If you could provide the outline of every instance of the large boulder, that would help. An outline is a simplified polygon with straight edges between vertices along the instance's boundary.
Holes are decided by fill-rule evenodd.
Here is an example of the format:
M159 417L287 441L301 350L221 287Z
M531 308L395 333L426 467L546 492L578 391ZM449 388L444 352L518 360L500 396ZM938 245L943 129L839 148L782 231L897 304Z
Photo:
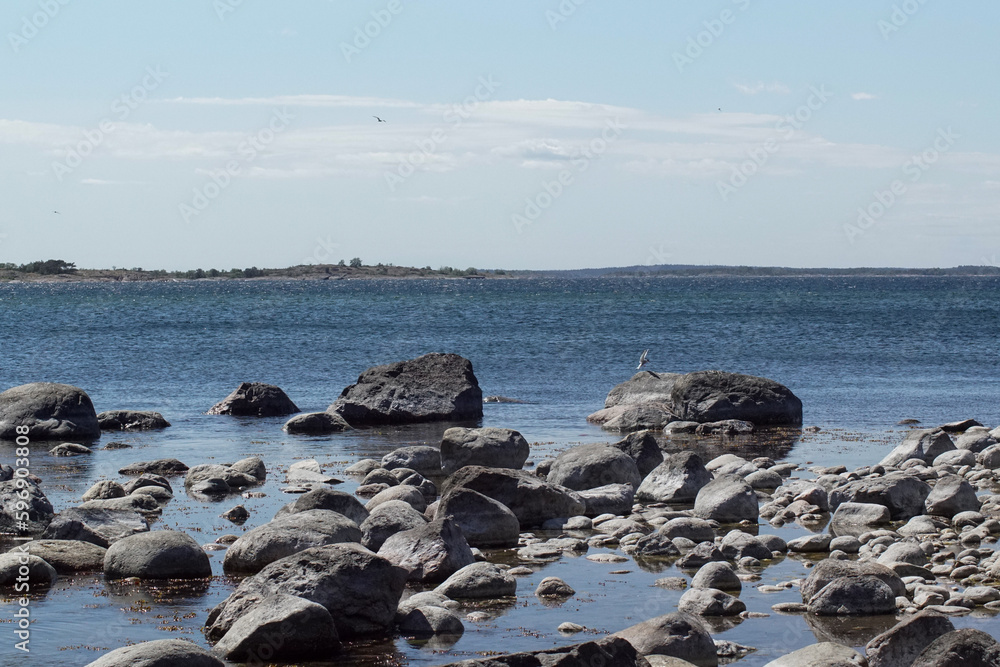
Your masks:
M518 431L504 428L464 428L456 427L447 429L443 435L440 450L441 466L445 474L452 474L463 467L472 465L496 468L504 468L521 469L529 455L530 445Z
M736 597L715 588L692 587L683 594L678 602L678 611L701 616L734 616L746 611L746 605Z
M516 515L503 504L472 489L459 487L454 489L442 498L437 508L436 517L450 517L458 524L470 546L488 548L507 548L517 546L520 532L520 524Z
M964 628L941 635L928 645L913 662L911 667L997 667L1000 663L1000 646L994 638L981 630L970 628Z
M153 430L166 428L171 425L159 412L147 411L119 410L112 410L97 414L97 419L101 430L118 431L130 431Z
M554 461L546 478L548 482L579 491L604 486L610 484L627 484L636 489L642 480L635 462L631 457L611 445L597 443L577 446L563 452Z
M319 487L303 494L295 501L284 506L276 513L275 518L290 514L320 509L334 511L348 518L360 526L369 516L369 511L353 496L344 492L326 487Z
M596 517L607 513L619 515L627 514L631 512L635 495L634 487L629 484L610 484L578 492L579 497L585 502L584 514L589 517Z
M951 621L941 614L924 610L906 619L869 641L866 647L866 655L870 667L897 667L901 665L909 666L929 644L939 637L955 629Z
M373 367L363 372L356 383L345 388L339 397L327 410L341 414L351 426L363 426L455 420L478 419L483 415L482 393L469 360L454 354L432 353L410 360Z
M339 641L334 621L329 611L323 606L297 596L280 593L264 599L244 616L235 622L214 648L214 652L231 661L258 663L305 661L328 658L339 649Z
M383 469L392 470L403 468L412 470L424 476L437 476L441 474L442 462L442 454L438 448L427 446L409 446L396 449L384 455L381 461Z
M830 509L835 511L843 502L882 504L888 508L893 521L901 521L924 513L924 503L931 490L930 486L915 477L897 472L880 477L869 477L847 483L832 490L829 495Z
M276 386L258 382L243 382L227 397L209 409L208 414L215 415L256 416L261 417L282 416L296 413L300 411L283 390Z
M284 431L290 434L313 435L322 435L345 431L352 427L339 415L327 412L316 412L296 415L287 421L282 427Z
M57 571L48 563L36 555L28 553L25 545L19 545L6 553L0 554L0 588L11 588L20 583L19 592L25 592L24 583L40 588L49 586L57 580Z
M767 663L764 667L866 667L867 663L864 657L852 648L838 643L830 642L820 642L797 650Z
M918 459L929 464L933 462L935 458L943 453L957 449L947 433L939 429L931 429L921 430L917 429L908 433L901 444L881 460L880 465L885 466L898 466L909 459Z
M381 504L374 508L369 515L360 525L362 536L362 544L367 548L377 552L389 537L403 531L421 527L427 524L428 520L419 512L406 502L399 500L393 500Z
M70 385L44 382L37 382L14 387L0 393L0 440L14 440L20 435L26 435L31 441L48 440L73 440L90 441L100 437L100 428L93 404L89 396L81 389ZM28 434L17 433L17 427L28 427Z
M457 523L449 517L442 517L422 526L397 533L387 538L378 551L378 555L409 571L408 580L422 583L443 581L462 568L474 562L474 556Z
M196 541L188 535L178 531L164 530L160 531L138 533L117 541L109 547L105 555L104 566L105 576L109 579L136 577L143 579L180 579L205 578L213 576L208 556Z
M643 430L631 433L621 440L612 445L632 458L636 463L640 476L645 477L664 461L664 453L660 447L654 432L650 430Z
M489 599L514 596L516 592L516 579L503 568L495 564L486 562L476 562L463 567L449 577L434 590L439 593L453 599Z
M270 564L258 573L244 580L230 596L211 611L206 622L206 637L218 641L236 622L270 595L287 593L321 604L331 613L340 639L350 639L367 635L384 636L391 630L396 611L406 580L407 572L359 545L350 542L308 549Z
M841 578L872 576L877 578L886 584L894 598L906 595L906 588L899 576L890 567L869 561L856 561L827 559L818 563L810 572L808 576L800 585L800 591L803 603L807 604L828 585L834 581Z
M735 523L745 520L756 522L759 514L758 500L753 488L743 478L736 475L721 475L708 483L699 490L694 502L694 514L698 517L723 523Z
M636 498L641 501L675 503L689 503L695 499L702 488L712 480L712 473L707 470L701 458L693 452L685 451L670 455L643 479L636 493Z
M54 517L53 507L42 490L33 480L26 478L17 478L0 483L0 533L35 534L44 531Z
M683 375L675 373L657 373L650 371L640 371L628 380L617 385L608 393L605 402L605 408L610 408L621 405L631 405L645 403L652 403L669 405L674 384Z
M694 616L681 612L674 612L647 620L617 632L613 636L625 639L633 646L640 655L663 655L682 659L702 667L716 667L718 663L716 647L707 629Z
M66 540L82 540L105 547L112 543L138 533L148 531L148 523L140 513L130 510L94 508L90 509L76 508L68 508L55 516L42 534L42 539Z
M964 511L979 511L981 503L977 496L975 488L963 478L957 475L947 475L939 479L925 500L925 506L926 514L951 518Z
M891 614L896 612L895 596L891 587L878 577L871 575L837 577L811 597L807 604L808 611L821 616L845 616Z
M257 572L270 563L308 548L344 542L360 543L362 535L360 528L355 522L336 512L323 509L315 509L285 515L245 533L230 546L225 555L224 568L226 572Z
M106 548L88 542L75 540L35 540L26 544L29 553L42 559L53 567L59 574L72 574L80 572L97 571L103 570L104 559L106 554ZM10 550L16 553L18 546Z
M802 424L802 402L788 388L770 379L720 371L699 371L684 375L675 381L671 393L671 403L673 412L680 420L704 423L728 420L741 420L760 425Z
M225 667L225 663L204 649L187 640L175 639L166 639L146 642L120 648L110 652L90 663L85 667Z
M566 518L583 514L586 505L580 497L569 489L543 481L533 474L526 471L476 466L467 466L449 477L443 484L442 495L446 494L454 489L465 488L476 491L501 503L514 513L522 527L539 526L551 518Z

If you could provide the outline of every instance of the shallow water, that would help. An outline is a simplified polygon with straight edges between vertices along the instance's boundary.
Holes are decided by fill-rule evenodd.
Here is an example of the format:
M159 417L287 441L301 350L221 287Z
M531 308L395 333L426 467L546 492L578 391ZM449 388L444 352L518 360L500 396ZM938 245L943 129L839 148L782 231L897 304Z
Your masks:
M820 434L798 433L749 452L800 463L862 465L879 460L906 432L895 422L913 416L931 424L972 416L992 426L999 422L996 333L1000 318L1000 281L993 279L632 279L621 280L267 282L0 286L0 388L40 380L74 383L88 390L98 409L158 409L173 425L161 433L104 435L92 456L57 460L37 445L31 466L57 510L70 506L99 479L121 479L116 470L128 463L170 456L192 465L260 455L269 469L263 497L210 502L185 496L182 478L173 478L175 495L157 524L187 531L203 544L262 524L293 497L279 492L289 463L314 457L351 492L358 482L340 472L359 458L377 457L403 444L438 443L446 424L360 431L324 437L290 437L280 430L283 419L237 419L203 414L245 379L281 385L303 410L322 410L366 367L431 351L452 351L471 358L484 391L529 401L525 404L486 404L483 424L517 428L532 442L531 460L538 461L575 444L615 439L585 422L612 386L633 374L639 350L650 347L654 370L727 369L772 377L788 385L804 402L806 423L824 427ZM673 610L681 593L651 586L656 578L681 574L672 565L654 573L633 562L603 565L580 557L540 566L533 575L519 579L517 602L494 610L490 622L466 623L466 633L454 645L421 645L404 640L351 647L336 662L438 664L491 651L531 650L580 641ZM206 646L200 632L208 610L228 595L236 583L221 575L222 552L211 552L215 579L203 590L138 587L105 582L99 574L65 579L33 602L32 664L85 664L105 650L140 641L183 635ZM759 665L795 648L829 637L860 645L892 621L825 621L773 614L768 619L750 618L715 635L759 648L738 664ZM749 610L769 613L776 601L799 601L797 587L765 595L752 587L804 577L806 560L789 557L769 567L741 595ZM539 580L556 574L579 592L561 605L542 604L532 593ZM699 443L678 439L670 447L711 446L712 454L749 445L743 441ZM956 626L977 625L1000 637L1000 623L985 615L955 619ZM240 501L253 515L242 528L218 516ZM579 636L561 636L555 626L568 619L589 628ZM760 529L792 538L805 528ZM0 651L0 663L11 664L13 641ZM104 449L115 440L132 444L131 449ZM9 446L0 444L0 461L13 458ZM513 562L509 552L495 557Z

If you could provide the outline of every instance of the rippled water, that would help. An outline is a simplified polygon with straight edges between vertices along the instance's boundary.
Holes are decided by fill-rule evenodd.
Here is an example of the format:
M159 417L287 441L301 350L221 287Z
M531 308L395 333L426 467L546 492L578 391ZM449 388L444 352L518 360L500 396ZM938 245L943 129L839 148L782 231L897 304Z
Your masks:
M526 404L486 404L483 424L517 428L533 443L533 461L577 443L612 439L584 419L601 406L609 388L633 374L640 350L650 347L653 370L682 371L715 368L771 377L789 386L803 400L806 423L824 427L822 433L794 436L772 451L776 459L854 466L878 460L903 434L895 422L909 416L933 424L966 417L999 424L997 334L1000 317L998 279L668 279L242 282L124 284L0 285L0 389L42 379L85 387L98 409L158 409L174 426L160 433L104 436L92 456L55 460L40 446L33 451L32 466L57 510L68 507L99 478L118 479L117 469L130 462L172 456L190 465L261 455L268 467L267 497L243 501L253 514L245 529L264 523L289 497L279 491L285 467L299 458L316 458L333 474L362 457L377 456L405 443L437 443L446 425L369 430L324 437L289 437L279 429L283 420L210 417L203 413L244 380L281 385L302 410L322 410L367 367L432 351L456 352L471 359L484 392L522 399ZM681 593L652 587L655 578L679 574L673 566L654 573L633 562L608 565L567 557L519 580L517 603L494 610L491 622L466 623L466 634L452 646L419 645L403 640L350 648L347 656L360 663L397 661L438 664L488 651L530 650L579 641L556 633L556 625L569 619L590 628L583 639L673 610ZM158 589L105 583L98 575L62 579L48 594L33 600L32 664L85 664L103 649L179 634L205 644L199 632L208 610L228 595L235 583L222 576L220 552L211 556L216 577L206 589ZM830 621L811 627L803 617L774 615L719 629L720 637L760 647L740 664L757 665L824 636L861 644L886 621ZM238 499L209 503L186 497L181 478L159 523L187 531L202 543L243 530L218 517ZM567 580L579 593L562 605L545 605L531 594L540 579L555 574ZM804 561L790 557L762 571L760 584L791 580L806 573ZM742 595L751 611L769 612L774 602L797 600L797 590L763 595L747 584ZM1000 625L988 618L964 617L956 625L981 624L996 635ZM12 626L9 644L0 643L0 664L13 664ZM103 449L111 440L125 440L132 449ZM802 527L761 530L794 537ZM12 458L10 447L0 445L0 461ZM357 482L347 477L342 489L353 492Z

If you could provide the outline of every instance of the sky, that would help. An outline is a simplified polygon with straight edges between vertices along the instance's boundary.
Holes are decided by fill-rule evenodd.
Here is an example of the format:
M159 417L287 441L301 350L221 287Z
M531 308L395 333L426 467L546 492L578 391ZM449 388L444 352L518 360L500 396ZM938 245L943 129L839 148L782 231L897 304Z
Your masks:
M1000 49L995 45L1000 3L984 0L846 0L828 4L795 0L508 0L376 1L264 0L3 0L0 17L0 263L59 258L89 268L165 269L274 267L362 258L365 264L543 269L669 264L711 264L816 267L983 265L1000 263Z

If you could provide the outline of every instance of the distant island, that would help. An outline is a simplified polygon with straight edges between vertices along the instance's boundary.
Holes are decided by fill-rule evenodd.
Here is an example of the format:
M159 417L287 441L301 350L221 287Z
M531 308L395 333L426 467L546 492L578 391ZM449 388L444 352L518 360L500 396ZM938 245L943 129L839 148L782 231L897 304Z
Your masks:
M75 263L53 259L20 264L0 263L0 282L127 282L266 279L277 280L408 279L432 278L469 279L571 278L660 277L941 277L1000 276L1000 267L989 265L946 268L902 268L894 267L872 268L808 268L701 265L647 265L567 270L516 270L439 267L404 267L387 264L364 265L359 257L348 261L342 260L336 264L311 264L282 268L266 268L198 269L182 271L146 270L140 267L129 268L93 269L77 268Z

